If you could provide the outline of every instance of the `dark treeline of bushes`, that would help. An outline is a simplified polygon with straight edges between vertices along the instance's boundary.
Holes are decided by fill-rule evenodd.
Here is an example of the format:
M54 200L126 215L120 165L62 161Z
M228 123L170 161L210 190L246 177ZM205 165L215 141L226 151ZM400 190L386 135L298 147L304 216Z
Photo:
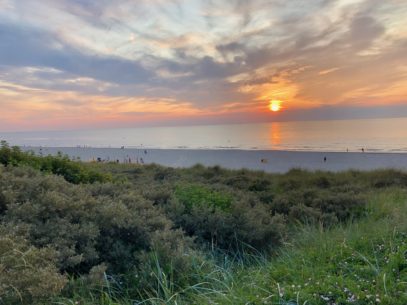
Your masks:
M371 189L396 185L407 186L407 174L395 171L382 171L367 173L352 171L341 173L307 172L295 169L286 174L268 174L246 170L230 171L216 167L208 168L198 165L188 169L171 169L156 165L86 164L71 161L65 157L40 157L9 147L3 143L0 153L0 226L0 299L7 304L41 304L55 296L70 296L73 292L71 277L94 285L98 280L114 279L117 291L126 290L127 297L138 299L152 288L154 269L158 264L180 287L193 284L195 280L192 270L210 252L218 252L236 257L241 249L270 254L289 239L298 224L316 225L327 227L362 216L366 208L365 194Z
M7 166L18 166L25 165L46 172L62 176L69 182L75 184L83 183L106 182L111 180L111 176L107 174L101 174L101 173L89 170L80 163L71 161L68 156L60 154L57 156L47 156L45 157L37 156L31 153L22 152L20 148L16 146L10 147L7 142L1 140L0 147L0 164Z

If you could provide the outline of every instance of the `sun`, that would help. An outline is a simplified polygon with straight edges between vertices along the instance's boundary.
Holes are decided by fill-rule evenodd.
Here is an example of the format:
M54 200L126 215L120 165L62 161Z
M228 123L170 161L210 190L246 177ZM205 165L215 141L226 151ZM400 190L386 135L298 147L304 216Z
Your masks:
M281 110L281 103L283 103L279 100L271 100L269 105L269 109L273 112L277 112Z

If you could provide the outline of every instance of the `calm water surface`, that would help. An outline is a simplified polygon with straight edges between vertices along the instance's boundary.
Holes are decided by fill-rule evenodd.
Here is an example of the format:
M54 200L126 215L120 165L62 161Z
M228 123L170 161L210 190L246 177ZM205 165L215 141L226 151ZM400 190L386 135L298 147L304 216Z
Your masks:
M169 127L133 128L66 131L0 133L0 139L4 139L13 145L61 147L90 146L95 147L114 147L177 148L208 149L238 149L328 151L356 151L362 149L373 152L407 152L407 118L396 118L394 119L375 119L303 122L281 122L253 124Z

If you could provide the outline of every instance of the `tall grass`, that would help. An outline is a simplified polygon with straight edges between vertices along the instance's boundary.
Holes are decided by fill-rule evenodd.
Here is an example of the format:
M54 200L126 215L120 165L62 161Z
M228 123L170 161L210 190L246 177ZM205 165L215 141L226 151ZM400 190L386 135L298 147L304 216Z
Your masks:
M392 189L381 193L375 193L370 196L369 213L364 219L328 230L312 227L304 227L295 239L295 243L285 245L277 257L265 265L261 264L233 274L235 286L225 297L217 297L209 301L196 296L197 304L360 304L407 304L407 196L404 190Z

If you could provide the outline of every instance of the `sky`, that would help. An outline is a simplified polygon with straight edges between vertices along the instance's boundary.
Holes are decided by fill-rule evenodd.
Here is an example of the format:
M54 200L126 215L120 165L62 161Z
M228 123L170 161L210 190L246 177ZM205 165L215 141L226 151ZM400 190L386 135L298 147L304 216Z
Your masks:
M334 119L407 116L407 4L405 0L124 0L0 0L0 131L51 130L89 128L237 123L296 120L323 120ZM281 100L281 111L271 112L268 107L271 100Z

